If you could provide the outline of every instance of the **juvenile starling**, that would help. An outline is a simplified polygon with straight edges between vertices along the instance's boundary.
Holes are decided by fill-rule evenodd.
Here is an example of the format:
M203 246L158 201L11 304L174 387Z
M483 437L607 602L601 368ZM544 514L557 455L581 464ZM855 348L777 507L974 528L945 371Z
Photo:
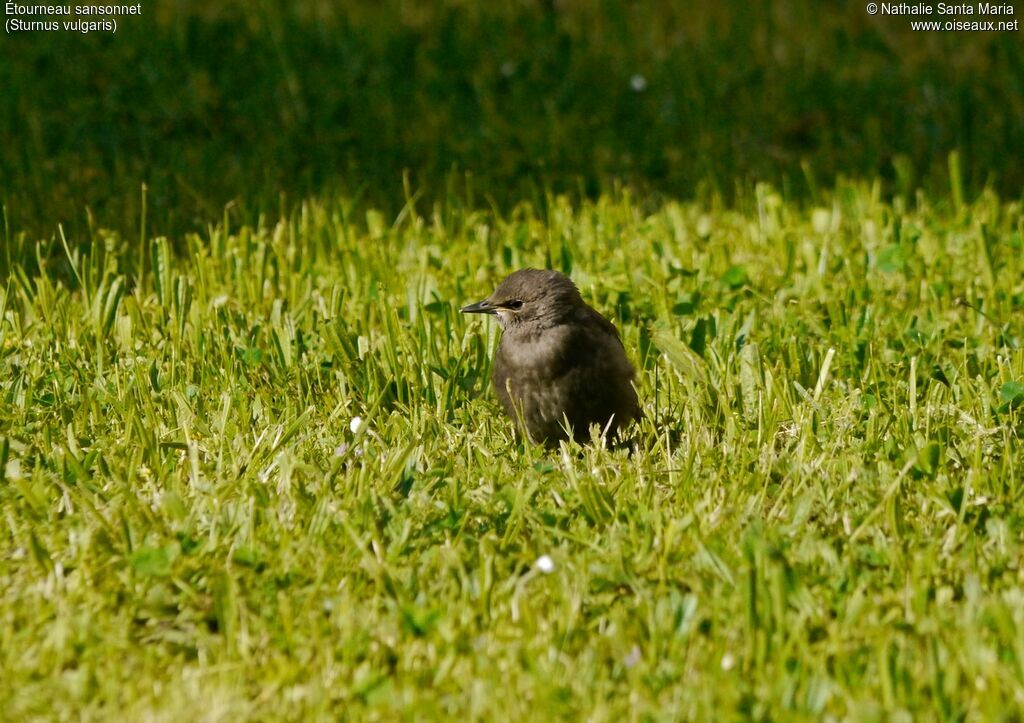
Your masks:
M631 382L635 374L614 325L585 303L573 282L563 274L553 270L523 269L508 276L488 298L460 309L464 313L484 313L496 315L503 331L494 362L492 381L505 411L532 441L551 446L570 436L580 443L590 440L590 426L596 424L612 438L624 427L640 417L638 398Z

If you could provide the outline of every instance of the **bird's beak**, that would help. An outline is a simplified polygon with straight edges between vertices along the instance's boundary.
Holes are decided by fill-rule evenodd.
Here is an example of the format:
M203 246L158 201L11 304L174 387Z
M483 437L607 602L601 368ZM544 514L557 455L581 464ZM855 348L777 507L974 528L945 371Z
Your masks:
M489 301L487 299L465 306L460 309L460 313L472 313L495 314L497 313L497 307Z

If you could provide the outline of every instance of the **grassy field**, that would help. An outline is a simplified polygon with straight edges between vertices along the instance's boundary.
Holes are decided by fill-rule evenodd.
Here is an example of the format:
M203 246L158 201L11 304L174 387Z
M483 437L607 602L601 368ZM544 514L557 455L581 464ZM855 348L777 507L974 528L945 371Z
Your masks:
M513 0L497 3L456 0L147 0L143 16L124 20L117 34L10 34L0 46L0 83L12 100L0 105L0 146L0 197L17 225L47 238L61 220L76 238L87 231L86 205L103 225L125 233L138 227L140 183L149 184L149 228L174 238L204 227L231 202L234 223L255 223L260 213L277 212L282 194L291 205L311 195L360 197L394 218L404 203L401 175L408 170L413 189L442 204L452 195L490 197L507 210L524 199L541 206L548 191L593 199L620 181L665 199L692 198L702 186L729 199L736 186L768 181L788 196L813 194L845 178L879 178L884 194L911 194L919 185L935 195L947 189L946 157L959 150L965 189L975 193L986 187L1017 196L1024 183L1024 144L1024 62L1019 33L911 33L905 17L870 17L863 3L790 0L753 6L745 0L642 2L615 0Z
M474 208L459 196L432 206L411 202L395 217L341 197L308 202L277 224L233 227L222 222L184 239L177 255L165 239L103 231L37 246L40 275L15 271L0 293L0 580L0 707L6 718L185 720L405 718L646 720L709 719L1000 720L1024 715L1024 573L1021 569L1024 376L1024 214L1020 200L963 196L953 158L950 193L882 198L877 184L847 182L807 203L790 202L766 184L726 206L718 197L650 206L621 191L581 204L556 196L504 212ZM506 272L530 264L571 272L587 300L615 320L636 365L645 414L636 453L570 446L553 453L517 445L488 386L494 324L457 314L458 305L482 297ZM8 230L7 249L34 247Z
M1024 453L1024 61L1018 33L910 33L905 17L868 15L864 3L545 0L479 3L462 0L147 0L141 16L123 19L116 34L12 33L0 47L0 363L0 720L297 720L1024 720ZM456 313L522 266L557 267L573 276L586 300L615 321L635 365L645 414L633 453L570 445L553 452L517 444L488 383L496 325Z

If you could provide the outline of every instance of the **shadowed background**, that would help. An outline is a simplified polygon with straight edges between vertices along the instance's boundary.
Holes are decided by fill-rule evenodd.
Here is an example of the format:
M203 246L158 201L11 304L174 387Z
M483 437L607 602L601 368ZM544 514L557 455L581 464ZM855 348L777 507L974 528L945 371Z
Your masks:
M396 214L410 193L484 204L542 200L548 191L592 195L618 181L656 197L691 197L707 190L729 196L756 179L774 182L790 197L803 197L843 176L882 177L889 192L920 185L948 189L947 154L959 149L965 186L1018 194L1024 172L1014 160L1024 156L1024 69L1018 33L912 33L907 18L869 16L858 2L719 3L628 3L594 0L477 2L258 2L159 0L145 5L142 18L123 18L116 35L61 33L8 35L0 45L0 83L7 100L0 108L0 193L10 228L49 238L61 222L69 231L84 228L88 206L101 226L138 233L142 182L148 184L148 231L173 235L223 218L225 209L246 221L312 194L344 193Z

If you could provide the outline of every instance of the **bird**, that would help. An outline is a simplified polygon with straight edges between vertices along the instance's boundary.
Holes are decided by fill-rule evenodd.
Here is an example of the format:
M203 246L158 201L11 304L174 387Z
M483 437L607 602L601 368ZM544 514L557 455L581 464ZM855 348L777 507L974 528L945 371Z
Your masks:
M620 432L642 415L633 381L635 374L615 325L583 301L578 289L569 277L555 270L527 268L514 271L484 300L460 308L461 313L494 315L503 330L493 364L492 383L506 414L513 420L519 435L525 434L530 441L552 448L568 438L582 444L591 440L591 426L597 424L610 441L620 441Z

